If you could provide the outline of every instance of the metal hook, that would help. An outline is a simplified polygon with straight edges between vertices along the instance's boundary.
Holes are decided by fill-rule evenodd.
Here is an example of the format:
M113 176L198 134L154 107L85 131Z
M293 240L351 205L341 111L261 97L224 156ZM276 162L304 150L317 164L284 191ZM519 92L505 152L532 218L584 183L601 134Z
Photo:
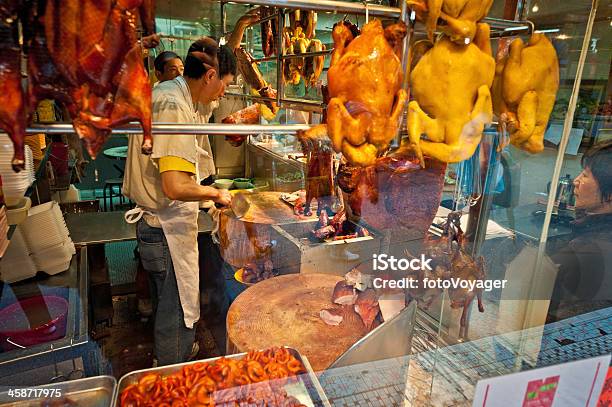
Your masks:
M525 20L525 21L529 26L529 35L532 35L535 31L535 24L530 20Z

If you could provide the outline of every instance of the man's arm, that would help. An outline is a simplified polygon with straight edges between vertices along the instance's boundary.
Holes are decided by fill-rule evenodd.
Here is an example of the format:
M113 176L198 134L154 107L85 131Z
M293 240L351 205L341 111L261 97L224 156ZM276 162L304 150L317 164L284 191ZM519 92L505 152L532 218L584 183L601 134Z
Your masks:
M187 201L198 201L211 200L222 205L227 206L231 203L231 194L226 190L219 190L213 187L203 186L195 183L191 175L187 172L170 170L161 173L162 186L162 190L166 197L172 200Z
M240 47L245 30L252 24L256 22L260 17L259 12L259 8L251 11L243 16L238 20L232 33L227 41L226 45L233 51Z

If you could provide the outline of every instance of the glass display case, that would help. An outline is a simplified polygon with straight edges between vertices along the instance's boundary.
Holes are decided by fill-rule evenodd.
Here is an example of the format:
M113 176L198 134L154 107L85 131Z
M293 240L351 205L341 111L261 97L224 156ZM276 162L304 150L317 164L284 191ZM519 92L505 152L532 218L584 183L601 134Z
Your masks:
M215 151L215 161L227 160L227 167L245 169L240 179L224 180L233 186L231 208L214 207L201 214L213 225L203 259L210 260L214 284L229 302L221 314L225 353L260 364L286 355L276 346L286 346L301 356L299 370L314 382L321 405L424 406L472 406L479 380L612 353L612 231L612 190L610 9L599 1L497 0L477 21L441 14L441 20L428 21L418 1L234 0L201 2L202 10L191 4L177 16L164 4L157 21L169 28L167 39L176 50L185 51L192 36L206 34L228 40L238 18L258 7L259 18L249 26L236 53L247 52L246 66L238 60L240 76L227 94L236 103L209 123L152 123L157 135L207 135L226 147ZM345 25L346 45L354 41L364 41L347 53L353 64L333 77L332 51L345 58L333 29ZM258 103L256 122L219 124L229 115ZM511 79L529 88L514 100L502 86ZM526 72L512 65L524 46L531 52ZM281 362L266 378L286 379L290 365ZM395 64L397 75L371 75L381 67ZM455 23L473 33L458 42ZM56 124L45 131L71 130ZM126 135L141 132L126 125ZM84 284L70 269L75 284Z

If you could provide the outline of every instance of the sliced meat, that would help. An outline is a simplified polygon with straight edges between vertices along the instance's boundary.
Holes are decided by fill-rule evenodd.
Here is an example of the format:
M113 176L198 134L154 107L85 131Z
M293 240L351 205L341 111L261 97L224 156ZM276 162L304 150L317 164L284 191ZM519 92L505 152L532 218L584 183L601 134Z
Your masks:
M344 305L354 305L357 299L357 295L353 287L347 284L343 281L341 281L336 284L332 296L332 300L335 304Z
M355 312L357 312L361 318L367 330L371 330L375 319L380 311L380 309L377 296L374 290L370 289L366 291L359 293L354 306Z
M329 325L336 326L340 324L343 320L343 310L338 308L331 308L329 309L325 309L320 311L320 317L325 323Z

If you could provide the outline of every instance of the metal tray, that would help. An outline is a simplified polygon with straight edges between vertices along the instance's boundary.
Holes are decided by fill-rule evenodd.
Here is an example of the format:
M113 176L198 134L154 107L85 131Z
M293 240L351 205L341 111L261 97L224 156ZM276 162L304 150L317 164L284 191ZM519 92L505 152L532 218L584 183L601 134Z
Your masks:
M286 347L298 360L302 362L306 369L306 373L298 376L298 382L285 385L284 387L288 394L297 398L303 404L309 407L331 407L331 406L309 362L306 357L301 355L296 349ZM119 381L115 394L114 407L120 407L120 397L123 390L128 386L134 383L147 374L154 373L166 376L179 371L182 367L198 363L206 362L210 363L222 358L220 357L154 368L135 371L124 375ZM240 353L224 357L228 359L238 359L246 357L247 353Z
M0 406L5 407L40 407L44 401L59 401L67 399L79 406L86 407L109 407L113 405L117 383L114 377L108 376L99 376L95 377L86 378L34 387L27 387L34 389L54 389L53 391L61 394L60 398L43 398L34 396L30 398L21 398L17 399L8 395L8 391L0 392Z

